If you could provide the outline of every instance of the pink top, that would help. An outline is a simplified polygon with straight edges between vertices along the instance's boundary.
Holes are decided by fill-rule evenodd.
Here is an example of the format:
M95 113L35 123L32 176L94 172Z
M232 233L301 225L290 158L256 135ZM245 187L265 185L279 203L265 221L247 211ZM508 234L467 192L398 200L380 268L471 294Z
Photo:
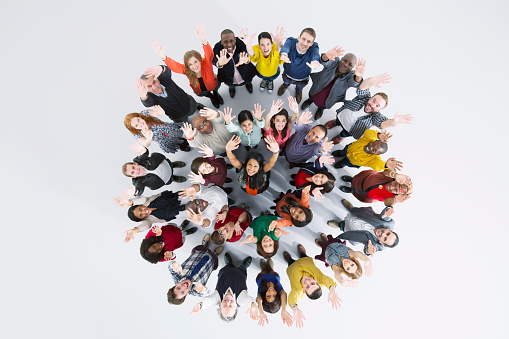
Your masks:
M289 123L287 133L285 138L284 139L279 131L278 133L278 137L274 136L272 128L267 129L265 128L262 129L264 138L267 136L273 136L278 144L280 149L283 149L287 142L290 137L292 129L292 125L293 124Z

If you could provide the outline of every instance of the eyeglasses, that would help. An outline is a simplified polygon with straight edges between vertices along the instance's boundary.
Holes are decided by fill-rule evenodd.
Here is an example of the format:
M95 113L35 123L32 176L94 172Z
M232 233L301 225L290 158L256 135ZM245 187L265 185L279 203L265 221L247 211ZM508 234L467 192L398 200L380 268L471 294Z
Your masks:
M205 128L208 123L208 120L205 120L202 125L197 128L197 130L201 131L202 130Z

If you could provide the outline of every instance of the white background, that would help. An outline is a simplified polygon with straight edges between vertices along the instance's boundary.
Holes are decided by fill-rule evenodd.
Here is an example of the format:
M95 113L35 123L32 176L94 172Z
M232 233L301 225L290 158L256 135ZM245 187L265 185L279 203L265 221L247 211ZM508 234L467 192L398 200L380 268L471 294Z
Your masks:
M3 330L5 338L123 338L197 336L219 337L220 333L253 338L263 335L313 335L355 338L503 337L508 297L505 287L507 260L505 239L509 233L501 194L508 189L504 176L507 163L502 133L508 121L505 87L507 80L507 2L497 1L323 1L319 2L231 1L82 1L22 1L1 3L2 126L4 130L2 172L3 184L2 289ZM338 288L344 307L333 312L324 297L317 301L302 300L301 307L307 317L304 330L285 329L279 315L269 316L269 325L261 329L241 311L233 324L222 323L212 308L188 318L188 314L198 299L190 296L183 306L168 306L165 293L173 284L165 264L151 265L139 256L140 234L133 243L124 244L122 232L135 224L110 199L128 187L131 181L120 174L120 165L135 156L128 148L134 139L122 124L125 114L142 110L134 83L146 67L161 63L149 45L153 38L164 44L168 55L179 61L186 50L202 48L193 31L195 22L203 21L211 45L217 43L221 29L230 28L238 34L242 28L249 27L251 34L284 26L287 36L297 37L303 27L314 27L322 53L337 45L367 60L366 76L389 72L393 81L381 89L389 94L390 104L383 112L391 118L395 112L414 115L414 124L395 128L388 154L405 162L404 173L411 175L416 187L412 199L395 209L396 230L402 239L399 246L374 256L375 274L355 289ZM317 231L339 233L325 225L326 220L347 214L339 200L346 197L359 207L363 204L336 189L328 195L323 206L312 201L315 221L305 229L292 229L275 259L284 287L290 292L281 251L287 249L296 257L295 244L303 242L312 256L318 253L313 241ZM253 96L240 87L234 101L229 98L226 85L219 89L227 104L240 110L259 102L268 110L276 94L259 93L257 77ZM227 245L237 263L248 254L256 258L255 247ZM202 229L177 252L181 261L203 235ZM254 295L258 261L254 260L248 275L249 292ZM185 76L174 74L174 79L187 92L194 95ZM266 192L253 209L269 208L272 197ZM286 190L285 180L274 172L273 189ZM234 198L240 203L247 196L234 184ZM189 162L197 152L169 156ZM289 167L281 157L275 168L281 174ZM334 110L327 110L321 123L333 118ZM356 169L338 170L337 178ZM214 289L217 271L207 285ZM319 263L324 272L332 277L332 271ZM199 98L200 102L210 106L209 99ZM187 184L172 184L174 191ZM276 91L282 78L275 81Z

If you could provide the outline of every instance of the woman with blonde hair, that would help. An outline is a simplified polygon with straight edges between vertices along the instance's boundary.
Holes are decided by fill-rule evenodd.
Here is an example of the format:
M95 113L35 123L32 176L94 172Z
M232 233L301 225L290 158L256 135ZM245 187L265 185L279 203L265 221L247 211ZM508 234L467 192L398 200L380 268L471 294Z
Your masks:
M202 42L205 55L204 59L199 52L195 50L187 51L184 55L184 65L178 62L165 55L164 50L164 46L159 45L157 41L152 41L152 46L157 55L163 60L170 70L177 73L184 74L188 77L191 87L197 96L205 96L209 98L216 109L225 102L217 91L220 85L213 71L212 62L214 55L213 51L205 36L205 31L202 23L197 23L195 33Z

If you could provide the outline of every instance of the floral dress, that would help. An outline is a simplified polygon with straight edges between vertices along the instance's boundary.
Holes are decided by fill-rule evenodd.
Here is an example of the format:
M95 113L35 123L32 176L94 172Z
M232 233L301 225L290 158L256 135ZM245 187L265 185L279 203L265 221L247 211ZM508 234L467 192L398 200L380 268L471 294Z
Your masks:
M163 124L151 124L149 127L153 134L153 141L159 144L160 148L167 153L176 153L179 149L179 145L184 142L183 136L183 132L180 128L184 125L179 122L175 122L169 123L164 121ZM145 110L140 112L142 114L148 117L149 115L149 110ZM134 136L137 139L143 137L140 133ZM154 117L154 119L161 121L160 119Z

